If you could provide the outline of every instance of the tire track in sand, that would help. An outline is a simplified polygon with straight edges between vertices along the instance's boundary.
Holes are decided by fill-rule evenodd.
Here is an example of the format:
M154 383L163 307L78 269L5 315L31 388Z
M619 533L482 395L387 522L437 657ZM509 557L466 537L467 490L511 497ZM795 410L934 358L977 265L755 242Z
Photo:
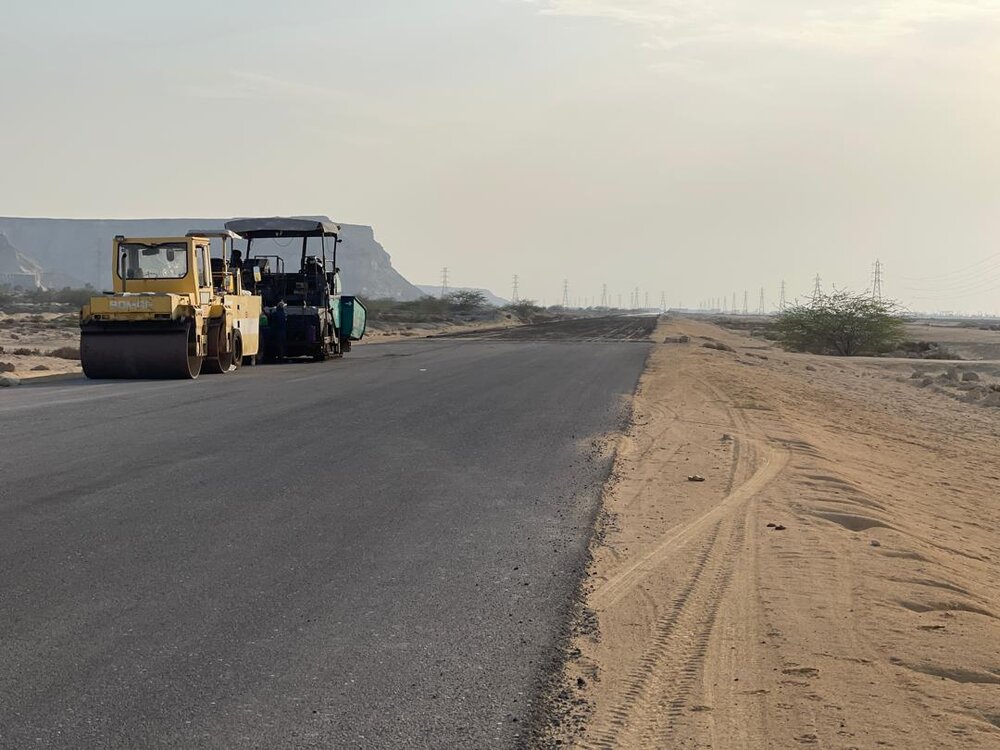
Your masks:
M642 585L650 576L665 570L686 569L686 573L665 606L654 606L655 621L642 656L627 676L619 702L608 711L594 715L581 746L595 750L622 747L660 747L669 740L696 691L722 598L729 586L737 560L744 545L748 508L754 497L778 477L789 463L789 450L773 447L761 432L753 430L741 412L726 403L725 410L736 433L728 492L722 500L702 515L673 529L651 550L593 591L589 600L598 612L610 609L625 598L643 592ZM724 405L726 401L712 387L708 388Z

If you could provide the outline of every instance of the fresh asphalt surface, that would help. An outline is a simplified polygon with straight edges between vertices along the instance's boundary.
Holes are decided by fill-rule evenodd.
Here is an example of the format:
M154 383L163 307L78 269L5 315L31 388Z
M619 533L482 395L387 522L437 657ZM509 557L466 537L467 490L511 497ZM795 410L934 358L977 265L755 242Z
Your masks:
M636 342L440 340L359 346L343 360L262 367L190 381L53 381L0 390L0 748L309 748L502 748L522 745L541 686L557 657L609 459L594 456L592 440L618 428L649 348Z

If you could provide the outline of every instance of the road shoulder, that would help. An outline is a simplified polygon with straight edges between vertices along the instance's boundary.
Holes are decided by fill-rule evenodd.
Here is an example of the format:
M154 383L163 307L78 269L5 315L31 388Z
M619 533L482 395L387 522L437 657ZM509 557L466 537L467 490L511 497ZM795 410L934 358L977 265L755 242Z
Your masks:
M1000 700L996 692L1000 636L994 603L1000 600L1000 553L992 530L1000 516L1000 501L996 498L1000 410L978 408L916 386L894 370L867 363L784 354L759 341L692 320L661 324L655 346L635 397L631 427L619 440L574 637L561 684L553 692L550 730L541 745L586 747L711 747L886 746L987 747L1000 739Z

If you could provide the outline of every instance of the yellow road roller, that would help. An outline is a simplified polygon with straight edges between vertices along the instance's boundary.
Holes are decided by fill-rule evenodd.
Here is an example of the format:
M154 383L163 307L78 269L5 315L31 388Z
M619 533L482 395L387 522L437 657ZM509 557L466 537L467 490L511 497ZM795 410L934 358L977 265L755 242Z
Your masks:
M239 253L231 242L240 236L227 230L195 230L182 237L152 238L115 237L113 243L113 292L92 297L80 312L82 368L86 377L98 379L113 378L196 378L201 372L216 373L234 372L243 364L255 364L260 353L261 297L243 289ZM221 255L212 256L212 239L221 249Z

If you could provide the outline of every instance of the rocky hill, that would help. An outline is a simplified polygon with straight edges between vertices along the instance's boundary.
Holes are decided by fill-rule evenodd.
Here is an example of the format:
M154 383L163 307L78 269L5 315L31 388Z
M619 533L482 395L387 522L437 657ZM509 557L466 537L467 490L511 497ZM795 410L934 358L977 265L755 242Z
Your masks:
M227 219L157 219L111 220L28 218L0 217L0 234L5 235L10 245L37 263L44 273L68 282L58 286L91 284L100 290L110 288L112 259L110 251L112 238L118 234L136 236L179 236L192 229L221 228ZM338 247L338 260L346 293L372 298L416 299L422 294L392 267L390 256L377 241L371 226L343 224L342 244ZM293 241L284 241L284 247L273 241L254 243L255 251L284 256L289 268L297 268L300 246Z
M20 251L8 238L5 234L0 233L0 284L30 288L36 288L41 284L42 268L37 262Z

